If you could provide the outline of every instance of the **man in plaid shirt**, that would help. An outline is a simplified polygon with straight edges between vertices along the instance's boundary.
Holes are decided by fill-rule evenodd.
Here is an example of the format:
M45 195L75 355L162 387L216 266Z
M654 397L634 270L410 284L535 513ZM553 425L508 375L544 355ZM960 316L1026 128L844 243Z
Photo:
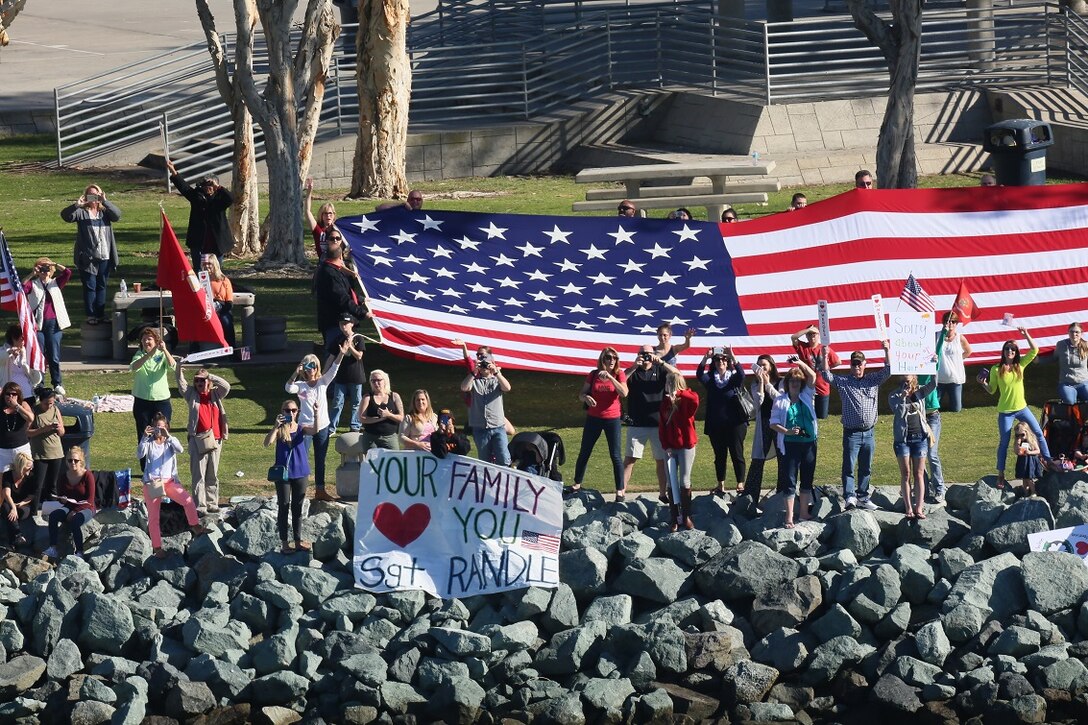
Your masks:
M880 370L865 374L865 353L856 350L850 355L851 371L848 375L831 374L826 356L820 359L820 373L822 378L838 390L842 408L843 444L842 481L847 511L858 507L868 510L876 510L877 506L870 501L869 494L872 462L875 445L874 427L877 420L877 404L880 385L890 377L889 343L886 339L882 342L885 364ZM857 466L857 486L854 474L855 462Z

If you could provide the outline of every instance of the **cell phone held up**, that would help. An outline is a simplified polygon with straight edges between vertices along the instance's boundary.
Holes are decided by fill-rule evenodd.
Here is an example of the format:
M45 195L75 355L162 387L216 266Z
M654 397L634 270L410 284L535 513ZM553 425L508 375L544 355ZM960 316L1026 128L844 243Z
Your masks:
M979 383L985 384L989 384L990 374L990 368L982 368L977 375L977 379Z
M84 195L84 201L88 204L96 202L101 202L102 198L99 194L89 193Z

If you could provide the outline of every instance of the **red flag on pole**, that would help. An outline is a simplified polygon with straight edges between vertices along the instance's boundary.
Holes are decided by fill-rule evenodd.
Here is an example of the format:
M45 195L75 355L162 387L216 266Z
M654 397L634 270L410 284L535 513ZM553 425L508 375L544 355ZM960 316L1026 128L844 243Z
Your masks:
M956 316L959 322L965 325L972 321L978 315L980 311L967 289L965 281L961 281L959 289L951 310Z
M192 268L187 255L183 251L170 223L163 210L159 258L156 281L160 288L171 292L176 324L180 340L184 341L213 343L225 348L227 347L221 323L215 312L213 304Z

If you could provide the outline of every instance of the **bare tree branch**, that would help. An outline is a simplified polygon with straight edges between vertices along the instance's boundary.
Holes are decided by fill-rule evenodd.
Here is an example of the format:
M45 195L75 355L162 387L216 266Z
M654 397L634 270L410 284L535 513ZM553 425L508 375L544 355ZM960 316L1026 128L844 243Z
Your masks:
M848 7L856 27L880 50L886 61L893 62L896 49L891 24L881 18L871 9L866 0L848 0Z
M197 12L207 43L215 74L217 88L224 102L229 106L234 105L234 90L228 73L226 60L220 37L216 28L215 19L206 0L195 0Z

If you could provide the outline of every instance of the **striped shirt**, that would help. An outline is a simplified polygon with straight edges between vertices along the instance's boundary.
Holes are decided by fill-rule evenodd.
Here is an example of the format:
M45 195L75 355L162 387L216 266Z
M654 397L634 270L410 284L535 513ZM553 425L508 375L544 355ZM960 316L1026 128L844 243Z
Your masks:
M878 393L880 385L890 377L890 366L886 363L884 367L877 371L868 373L860 378L850 375L834 375L827 371L821 371L820 375L839 391L842 408L842 425L845 430L868 430L875 426L877 419Z

